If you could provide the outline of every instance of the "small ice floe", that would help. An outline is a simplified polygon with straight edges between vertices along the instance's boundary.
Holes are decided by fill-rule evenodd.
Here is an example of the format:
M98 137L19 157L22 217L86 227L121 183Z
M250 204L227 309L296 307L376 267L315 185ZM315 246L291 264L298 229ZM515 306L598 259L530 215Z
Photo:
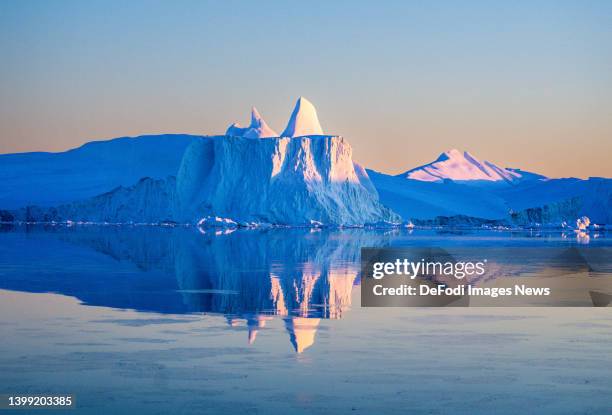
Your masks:
M316 220L312 220L311 218L307 224L308 227L315 228L321 228L325 226L322 222Z
M203 218L198 221L197 226L203 228L234 228L238 227L238 223L231 219L214 216L208 216Z
M589 217L585 216L582 216L576 220L576 228L579 230L583 231L587 230L589 226L591 221L590 221Z
M582 244L589 244L590 240L590 236L588 232L589 226L591 223L590 218L586 216L582 216L576 220L576 228L574 231L576 234L576 239L577 243Z

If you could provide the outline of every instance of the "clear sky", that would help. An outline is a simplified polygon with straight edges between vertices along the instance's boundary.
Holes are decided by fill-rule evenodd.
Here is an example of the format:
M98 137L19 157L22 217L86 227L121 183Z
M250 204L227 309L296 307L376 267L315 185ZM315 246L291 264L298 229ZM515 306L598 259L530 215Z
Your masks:
M316 105L324 131L346 136L353 145L355 159L368 167L395 174L432 160L449 148L468 150L478 157L509 167L518 167L553 176L612 176L612 1L387 2L329 1L316 2L262 1L56 1L0 0L0 153L42 150L61 151L91 140L149 133L222 133L231 121L247 122L250 105L255 105L275 131L283 131L297 96L304 95Z

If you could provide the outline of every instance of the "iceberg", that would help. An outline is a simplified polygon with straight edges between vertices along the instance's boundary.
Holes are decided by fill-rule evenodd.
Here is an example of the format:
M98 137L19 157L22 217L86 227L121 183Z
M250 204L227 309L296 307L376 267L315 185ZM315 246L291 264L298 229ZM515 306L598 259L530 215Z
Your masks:
M269 127L255 107L252 107L251 114L251 122L249 126L243 129L238 123L234 123L229 126L226 132L225 136L233 136L251 138L262 138L277 137L279 136L274 130Z
M176 217L183 221L191 222L196 218L214 214L241 222L263 222L277 224L308 226L314 223L333 225L353 225L383 221L398 221L399 217L379 203L377 194L372 192L373 186L365 176L358 177L352 158L352 146L341 136L285 137L254 141L243 137L216 136L196 140L187 148L177 175L176 184L177 194Z
M304 97L300 97L297 101L288 123L285 129L281 135L283 137L290 137L311 136L324 135L323 131L319 122L316 110L313 104Z

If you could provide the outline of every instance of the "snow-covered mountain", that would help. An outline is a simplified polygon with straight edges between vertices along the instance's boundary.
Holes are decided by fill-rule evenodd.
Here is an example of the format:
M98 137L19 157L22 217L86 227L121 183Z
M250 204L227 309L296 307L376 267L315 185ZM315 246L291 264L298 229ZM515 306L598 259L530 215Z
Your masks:
M415 168L396 176L368 171L370 177L379 194L381 202L399 214L406 220L431 220L442 217L457 217L488 220L523 226L575 224L578 217L587 216L595 223L612 224L612 179L592 178L585 180L573 178L551 179L539 174L518 169L502 168L488 161L481 161L472 154L454 149L441 154L434 162Z
M498 219L508 217L508 208L504 200L484 188L476 187L451 181L439 182L412 180L407 180L402 176L393 176L371 170L366 170L378 193L382 203L400 215L404 220L431 219L441 216L451 216L460 215L488 219Z
M612 179L594 178L583 180L574 178L562 179L540 179L537 175L533 180L523 179L506 186L475 186L472 182L448 180L442 181L426 181L407 179L403 175L393 176L369 170L367 172L379 195L380 202L402 216L403 220L433 220L437 218L458 216L503 222L522 226L527 225L560 225L564 223L575 224L578 217L588 216L594 224L612 224Z
M546 177L534 173L524 172L517 169L510 169L502 168L488 161L481 161L467 151L463 152L456 149L452 149L441 154L435 161L409 170L399 175L408 179L431 182L441 182L445 180L451 180L459 182L504 182L508 183L517 182L526 179L542 179Z
M239 123L234 123L229 126L226 132L225 136L233 136L249 138L261 138L278 137L279 135L271 128L268 125L264 120L255 107L252 107L251 114L251 121L249 126L245 128L241 127Z

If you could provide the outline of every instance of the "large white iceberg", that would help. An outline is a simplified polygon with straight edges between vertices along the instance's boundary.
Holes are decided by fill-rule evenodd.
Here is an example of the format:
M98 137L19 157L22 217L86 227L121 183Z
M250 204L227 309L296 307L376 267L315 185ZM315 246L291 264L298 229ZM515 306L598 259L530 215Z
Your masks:
M176 217L182 221L191 221L195 218L213 214L241 221L249 221L296 225L306 225L316 221L324 224L355 225L386 220L397 220L397 216L381 205L367 176L358 177L352 159L352 149L346 140L341 136L286 137L255 141L241 137L216 136L194 141L187 149L177 175Z

